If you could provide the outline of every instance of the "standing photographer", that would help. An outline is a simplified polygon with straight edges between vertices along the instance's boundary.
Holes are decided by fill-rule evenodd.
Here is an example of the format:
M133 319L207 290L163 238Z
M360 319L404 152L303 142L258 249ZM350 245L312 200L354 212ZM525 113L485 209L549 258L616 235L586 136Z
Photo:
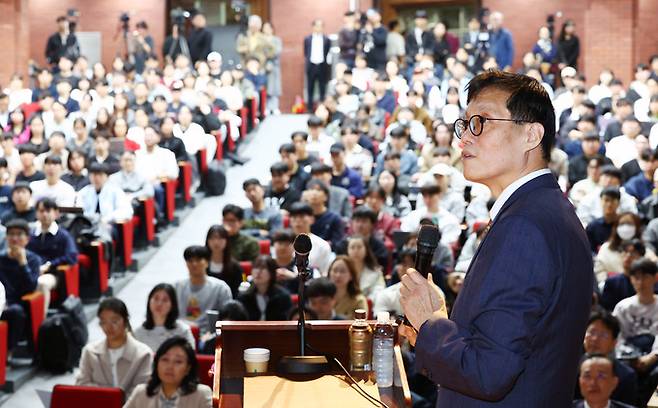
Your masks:
M187 39L189 48L190 56L193 64L200 60L204 60L205 61L208 55L212 50L212 34L206 27L206 19L204 15L200 13L196 13L193 17L191 21L193 27Z
M141 75L143 73L145 66L145 62L149 56L153 54L154 46L154 41L148 32L148 26L145 21L141 21L136 24L136 29L133 33L133 45L132 49L134 58L135 69L137 73Z
M368 67L378 71L382 71L386 64L386 47L388 34L388 30L381 24L381 15L376 9L370 9L366 12L367 20L361 33L362 45L362 50L366 57Z
M71 31L70 25L75 23L69 21L69 19L65 16L59 16L56 20L58 27L58 31L50 36L48 39L45 52L46 59L51 66L56 67L61 57L65 56L73 61L77 60L80 54L79 46L76 35ZM69 11L69 15L75 15L75 12Z

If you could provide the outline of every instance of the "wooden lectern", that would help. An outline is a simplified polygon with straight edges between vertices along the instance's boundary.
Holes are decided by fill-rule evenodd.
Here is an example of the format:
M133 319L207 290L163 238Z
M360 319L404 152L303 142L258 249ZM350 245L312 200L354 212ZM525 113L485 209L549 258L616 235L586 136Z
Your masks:
M275 375L275 367L281 357L287 355L296 355L299 351L299 343L297 321L276 321L248 322L218 321L216 327L218 332L213 383L213 406L221 408L242 408L245 371L242 351L247 348L262 347L270 350L269 375ZM348 330L353 321L318 321L306 321L306 343L319 352L335 356L348 370L350 352ZM400 371L403 387L379 388L381 399L391 408L411 407L411 397L399 345L395 345L395 358ZM343 374L337 366L330 374ZM369 322L374 327L375 321Z

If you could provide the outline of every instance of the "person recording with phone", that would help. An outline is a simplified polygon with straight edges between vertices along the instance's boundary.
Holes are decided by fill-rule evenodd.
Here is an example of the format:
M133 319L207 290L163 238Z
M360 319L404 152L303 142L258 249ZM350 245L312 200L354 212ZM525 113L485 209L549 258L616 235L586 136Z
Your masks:
M145 66L145 62L148 58L150 56L154 54L154 41L148 30L148 26L146 21L139 21L136 25L136 29L132 34L133 45L132 49L134 58L135 69L137 73L141 75L143 73Z

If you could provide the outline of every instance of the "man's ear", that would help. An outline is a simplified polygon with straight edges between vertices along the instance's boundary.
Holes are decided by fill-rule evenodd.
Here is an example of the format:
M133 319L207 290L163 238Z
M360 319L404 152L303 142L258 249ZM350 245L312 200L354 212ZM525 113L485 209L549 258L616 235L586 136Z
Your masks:
M533 150L540 146L544 136L544 127L539 123L534 122L527 125L526 126L525 143L525 147L526 153Z

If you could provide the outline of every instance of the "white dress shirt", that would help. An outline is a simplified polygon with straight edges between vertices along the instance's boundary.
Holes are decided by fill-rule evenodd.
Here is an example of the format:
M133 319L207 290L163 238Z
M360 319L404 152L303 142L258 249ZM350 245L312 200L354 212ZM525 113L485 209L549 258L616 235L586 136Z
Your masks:
M538 177L546 174L550 174L551 172L548 168L544 168L533 172L526 175L518 179L505 188L500 195L496 200L493 206L490 211L490 218L493 222L505 203L513 194L516 191L525 184L534 179Z
M76 193L73 187L60 179L54 185L50 185L46 179L34 181L29 184L32 190L32 196L35 202L42 198L46 197L54 200L59 207L70 207L74 206L76 195Z
M310 55L309 59L312 64L320 64L324 62L324 38L322 34L318 34L314 33L311 37L311 46Z
M163 176L170 180L178 178L179 170L176 158L173 152L168 149L155 145L150 153L147 149L141 149L136 152L135 167L136 172L148 180L153 183L159 183L159 178Z

